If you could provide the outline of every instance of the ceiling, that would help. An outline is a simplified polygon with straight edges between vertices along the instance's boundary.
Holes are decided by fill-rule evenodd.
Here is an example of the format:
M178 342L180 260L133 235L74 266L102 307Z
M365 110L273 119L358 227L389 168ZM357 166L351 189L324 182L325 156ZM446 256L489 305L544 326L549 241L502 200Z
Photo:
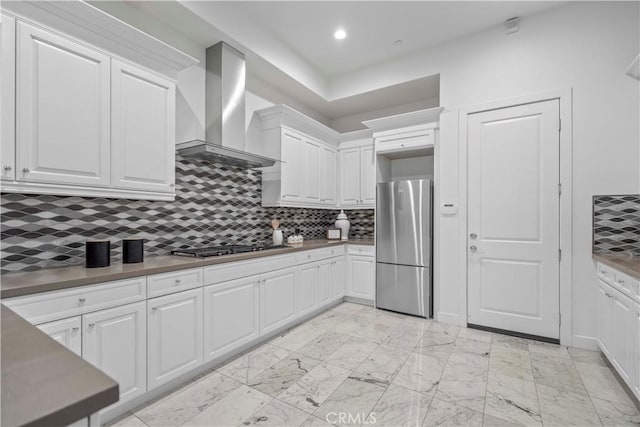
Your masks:
M515 16L527 16L558 6L559 2L535 1L347 1L334 2L312 1L239 1L227 3L236 14L249 16L256 25L262 27L328 78L384 62L498 25ZM334 40L333 33L338 27L347 31L347 38L343 40ZM399 46L394 45L395 40L403 40Z
M329 125L334 120L347 116L374 118L378 114L396 114L404 112L400 106L415 109L438 105L439 89L439 75L425 75L410 81L400 76L391 76L376 87L351 87L346 91L340 81L354 80L376 67L383 67L413 55L427 55L431 47L492 28L500 29L505 20L515 16L523 18L563 5L562 1L295 1L122 0L111 1L89 0L91 4L196 57L201 57L205 48L223 40L246 54L247 63L247 89L273 103L285 103ZM339 26L349 33L343 41L334 40L333 33ZM403 40L400 45L394 45L395 40Z

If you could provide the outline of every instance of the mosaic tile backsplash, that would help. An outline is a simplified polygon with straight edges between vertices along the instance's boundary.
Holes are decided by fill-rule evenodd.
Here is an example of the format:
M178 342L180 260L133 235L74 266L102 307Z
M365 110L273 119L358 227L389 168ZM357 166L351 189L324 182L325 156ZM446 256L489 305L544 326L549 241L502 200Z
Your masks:
M628 253L640 256L640 195L599 195L593 197L593 252L599 254Z
M197 247L227 243L245 244L266 242L271 240L270 219L279 218L286 237L299 227L306 239L324 238L327 227L333 225L339 210L293 208L265 208L261 206L261 171L245 170L221 164L176 157L176 200L171 202L42 195L1 194L1 272L31 271L45 268L84 264L84 241L90 239L111 239L112 261L121 259L121 238L140 237L145 239L145 256L166 254L173 248ZM347 211L351 224L350 237L374 238L374 211L369 209Z

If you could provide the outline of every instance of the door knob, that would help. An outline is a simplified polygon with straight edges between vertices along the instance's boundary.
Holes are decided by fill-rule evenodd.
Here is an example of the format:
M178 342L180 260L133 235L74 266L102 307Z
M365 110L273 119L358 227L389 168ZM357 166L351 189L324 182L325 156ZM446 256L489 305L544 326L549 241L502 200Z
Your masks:
M477 246L473 245L471 246L469 247L471 248L469 248L472 253L476 253L478 250Z
M477 238L477 234L475 233L470 233L469 237L471 238L469 239L475 239Z

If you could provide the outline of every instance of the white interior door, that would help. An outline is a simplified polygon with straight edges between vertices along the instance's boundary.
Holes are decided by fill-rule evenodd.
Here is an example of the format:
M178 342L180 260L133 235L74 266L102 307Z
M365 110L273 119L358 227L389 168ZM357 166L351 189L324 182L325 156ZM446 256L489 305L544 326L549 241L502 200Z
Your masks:
M559 333L559 100L552 100L470 114L468 118L468 323L556 339Z

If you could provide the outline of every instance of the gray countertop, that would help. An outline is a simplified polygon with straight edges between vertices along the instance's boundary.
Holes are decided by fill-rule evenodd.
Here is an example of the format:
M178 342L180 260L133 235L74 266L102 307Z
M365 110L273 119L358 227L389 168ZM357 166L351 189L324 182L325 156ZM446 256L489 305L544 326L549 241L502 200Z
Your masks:
M202 259L168 255L146 257L144 263L132 264L114 263L108 267L88 269L82 266L52 268L31 272L25 272L5 274L1 277L0 292L0 298L8 298L80 286L155 274L184 269L193 268L270 256L286 254L344 244L345 242L338 242L323 240L309 240L298 246L254 252L222 256ZM354 239L346 242L352 244L367 245L374 245L373 239Z
M0 304L1 329L0 338L2 345L0 353L1 361L1 404L2 408L1 423L2 427L23 426L64 426L90 415L119 400L118 383L32 325L5 306Z
M593 254L593 259L603 263L624 273L636 279L640 280L640 256L612 254Z

